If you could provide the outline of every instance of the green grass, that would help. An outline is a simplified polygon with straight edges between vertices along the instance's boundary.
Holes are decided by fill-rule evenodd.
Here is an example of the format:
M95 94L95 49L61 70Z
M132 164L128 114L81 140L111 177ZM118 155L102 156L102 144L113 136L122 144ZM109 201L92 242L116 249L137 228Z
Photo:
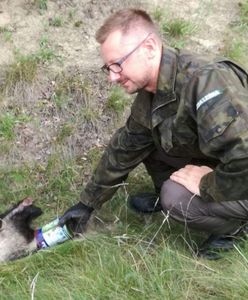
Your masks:
M55 27L62 27L64 23L62 16L55 16L49 21L49 25Z
M126 106L130 104L130 98L124 93L123 89L118 86L114 86L111 90L109 96L107 100L106 107L117 114L118 115L124 112Z
M164 34L174 38L178 38L187 36L191 34L195 31L196 27L190 22L180 18L176 18L171 20L165 21L162 22L162 31Z
M13 140L15 136L14 132L14 128L16 123L16 119L14 115L10 113L0 114L0 140L4 140L2 139L9 140Z
M241 63L246 61L246 56L245 54L247 50L247 46L243 41L234 39L232 42L226 42L226 44L222 52L223 55L236 61Z
M0 141L3 142L14 140L15 136L14 127L15 129L16 124L20 123L24 123L29 121L30 119L29 117L23 114L18 114L16 115L12 112L2 112L0 115Z
M0 265L1 299L49 299L126 299L156 299L187 299L194 300L217 299L236 299L243 300L247 299L248 284L246 279L248 275L248 243L241 246L232 252L225 254L222 260L213 262L202 259L196 259L192 256L191 249L195 244L203 239L202 235L193 232L189 235L183 226L175 224L172 220L168 223L163 215L159 213L148 216L139 215L131 211L126 204L127 196L135 186L143 187L147 191L147 177L141 169L130 174L129 185L119 190L113 199L105 204L100 211L95 213L99 221L97 226L90 229L83 240L69 241L63 244L10 263ZM30 195L34 198L36 205L41 206L45 213L38 221L39 227L50 221L78 200L79 194L82 187L80 168L74 161L63 161L57 154L50 157L48 164L44 167L35 166L0 170L1 211L13 202ZM89 153L93 160L99 159L99 151Z
M169 228L167 223L163 223L163 216L158 214L151 216L146 220L141 216L135 214L128 210L125 204L125 192L121 191L98 214L105 224L101 224L97 233L89 232L84 240L70 241L20 260L7 264L0 264L1 299L31 299L31 294L36 299L134 299L158 299L190 299L195 300L204 299L233 299L246 300L248 289L247 277L248 273L248 247L239 248L231 253L227 254L221 261L214 262L194 259L186 242L187 237L183 235L183 227L171 223ZM106 226L112 222L111 230ZM33 289L29 286L33 283Z

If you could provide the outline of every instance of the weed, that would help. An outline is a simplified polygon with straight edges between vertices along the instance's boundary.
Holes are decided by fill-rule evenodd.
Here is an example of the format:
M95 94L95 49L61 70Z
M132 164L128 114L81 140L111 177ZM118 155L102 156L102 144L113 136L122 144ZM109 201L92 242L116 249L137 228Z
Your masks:
M62 27L64 22L63 23L63 18L60 16L55 16L55 17L50 19L49 21L49 25L55 27Z
M164 21L162 24L162 32L167 35L174 38L184 37L185 36L191 34L195 31L196 27L191 24L190 22L180 18L178 18L168 21Z
M106 107L110 109L118 114L122 113L127 105L130 103L130 99L119 86L114 86L110 92L110 94L107 101Z

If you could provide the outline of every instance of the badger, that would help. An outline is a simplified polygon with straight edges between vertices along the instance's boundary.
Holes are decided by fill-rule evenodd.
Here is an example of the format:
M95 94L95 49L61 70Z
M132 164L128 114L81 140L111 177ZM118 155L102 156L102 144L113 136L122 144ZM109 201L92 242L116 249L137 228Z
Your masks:
M0 214L0 262L10 261L27 255L30 253L34 252L37 248L35 237L35 230L31 226L32 221L38 217L42 214L42 210L34 205L32 199L29 197L24 199L17 204L9 210L2 214Z

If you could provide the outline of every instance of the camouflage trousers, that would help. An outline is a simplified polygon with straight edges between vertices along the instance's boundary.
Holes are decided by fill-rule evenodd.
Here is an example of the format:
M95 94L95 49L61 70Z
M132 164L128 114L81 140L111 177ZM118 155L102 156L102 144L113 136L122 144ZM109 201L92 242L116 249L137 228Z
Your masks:
M160 151L154 151L144 162L147 170L153 180L156 192L160 194L160 200L164 211L173 219L185 225L190 228L199 230L218 235L225 234L231 234L237 230L240 226L248 221L248 200L237 201L205 202L198 196L194 195L181 185L174 182L168 179L172 172L184 166L190 162L190 159L180 158L176 158L170 157Z

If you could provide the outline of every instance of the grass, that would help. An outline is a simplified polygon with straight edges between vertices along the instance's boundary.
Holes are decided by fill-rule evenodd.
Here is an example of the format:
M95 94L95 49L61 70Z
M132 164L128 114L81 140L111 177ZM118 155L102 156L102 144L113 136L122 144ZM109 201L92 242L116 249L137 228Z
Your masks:
M246 1L248 0L244 1L239 4L240 6L241 24L248 25L248 1Z
M146 216L136 214L127 207L127 196L134 193L152 190L152 182L139 168L131 173L125 186L118 191L112 200L108 202L96 214L99 223L90 230L84 240L69 242L20 260L6 264L0 264L0 300L19 299L81 299L117 299L134 300L153 299L226 300L231 299L246 300L248 292L247 276L248 272L248 246L246 242L230 253L226 253L221 261L212 262L202 259L195 259L192 255L192 247L205 237L192 231L190 236L183 226L177 225L173 221L167 222L162 214ZM35 226L43 225L60 215L70 206L78 201L82 187L96 167L105 147L85 147L87 137L93 132L102 144L106 141L101 136L103 131L113 130L113 128L100 128L108 125L116 118L122 123L124 112L131 102L119 87L112 88L106 101L105 93L106 83L93 75L90 81L79 74L76 63L63 73L55 74L51 85L43 85L41 95L45 99L35 98L29 113L36 119L38 129L42 129L46 121L55 126L55 131L44 150L51 150L51 154L44 153L44 160L20 161L9 150L20 145L15 143L17 125L28 121L27 117L15 113L18 107L13 105L11 97L6 98L4 92L0 90L0 103L4 108L0 115L0 156L9 157L7 162L1 161L0 172L0 211L4 211L10 204L30 195L45 213L36 221ZM50 20L50 25L40 39L38 50L28 55L16 54L14 63L8 66L4 84L9 88L22 81L31 84L39 80L38 72L41 65L48 71L54 60L59 57L51 45L50 34L54 27L64 26L64 19L60 15ZM165 17L166 9L158 6L152 14L163 30L163 35L169 45L183 47L186 41L195 31L195 25L183 19ZM240 7L240 24L234 28L229 43L225 44L225 55L239 61L243 60L247 52L247 27L246 14L247 0ZM85 27L87 23L82 23L77 15L77 11L72 4L66 14L74 27ZM37 9L54 15L50 9L48 0L34 0ZM6 28L0 28L1 41L15 41L15 36ZM76 155L66 156L63 151L76 147L80 148ZM107 113L106 121L94 126L102 117L101 112ZM38 146L44 141L41 137ZM77 136L82 138L79 144ZM102 86L97 90L96 85ZM23 103L22 108L27 109ZM205 5L210 5L208 0Z
M176 18L174 19L162 22L162 31L164 34L170 36L168 37L178 38L187 36L191 34L195 31L196 27L190 22L180 18Z
M59 130L57 137L57 142L59 143L63 143L66 139L66 138L70 137L73 133L75 129L73 125L74 124L66 123L64 124L63 124L61 128Z
M119 115L124 112L125 109L128 104L130 104L130 98L124 93L123 89L118 86L115 86L111 89L110 94L107 100L106 107L117 114L118 115Z
M25 83L30 84L35 81L37 76L38 70L40 65L50 62L55 58L61 61L61 59L50 46L48 40L47 36L42 36L39 43L39 49L35 52L31 54L25 55L21 54L19 49L15 49L15 62L6 67L5 78L4 82L0 88L0 92L5 92L13 89L19 83Z
M112 201L107 203L101 212L97 216L103 220L96 233L89 231L84 240L70 241L20 260L7 264L0 264L1 299L33 299L64 299L190 299L195 300L204 299L246 299L248 288L247 280L248 272L248 247L239 248L232 253L226 254L223 260L215 262L194 259L191 254L186 241L187 237L182 234L183 228L172 223L169 228L167 222L163 223L163 216L158 214L148 217L145 222L144 217L135 214L128 210L125 203L126 197L126 190L121 190ZM47 169L46 173L49 177L58 163L53 160ZM21 183L27 177L14 172L14 181ZM106 225L112 223L110 230ZM31 183L28 179L27 184ZM73 186L72 182L68 184Z
M245 62L246 58L246 54L245 56L247 46L243 41L239 40L233 40L230 42L226 42L225 46L222 51L222 54L227 57L240 63Z
M50 19L49 24L50 26L57 27L62 27L64 23L62 16L54 16L54 17Z

